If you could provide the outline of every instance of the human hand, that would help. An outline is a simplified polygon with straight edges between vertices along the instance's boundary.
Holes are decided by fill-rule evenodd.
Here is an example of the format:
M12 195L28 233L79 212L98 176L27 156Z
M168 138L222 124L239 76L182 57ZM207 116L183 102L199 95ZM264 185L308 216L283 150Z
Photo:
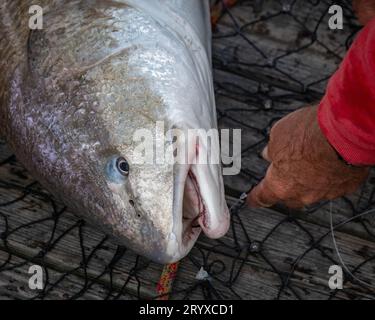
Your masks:
M366 178L369 171L369 167L353 167L348 165L342 160L328 142L319 127L317 116L317 106L303 108L292 113L277 122L271 130L269 143L263 152L263 156L270 164L265 177L251 192L247 199L249 205L255 207L269 207L278 202L282 202L290 208L299 208L323 200L330 200L355 191Z

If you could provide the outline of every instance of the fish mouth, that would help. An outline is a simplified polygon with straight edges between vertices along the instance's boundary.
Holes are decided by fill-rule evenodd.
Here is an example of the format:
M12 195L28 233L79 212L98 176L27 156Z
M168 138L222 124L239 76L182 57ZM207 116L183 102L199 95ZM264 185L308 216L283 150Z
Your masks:
M202 197L197 179L195 175L192 170L189 170L186 177L184 190L182 212L182 242L183 246L188 246L191 241L196 239L201 231L201 224L205 224L206 206Z
M180 251L189 251L196 241L202 231L208 238L218 238L223 236L227 231L229 227L229 212L225 200L221 179L213 179L209 173L209 168L204 165L191 165L185 174L185 178L182 201L181 211L182 227Z

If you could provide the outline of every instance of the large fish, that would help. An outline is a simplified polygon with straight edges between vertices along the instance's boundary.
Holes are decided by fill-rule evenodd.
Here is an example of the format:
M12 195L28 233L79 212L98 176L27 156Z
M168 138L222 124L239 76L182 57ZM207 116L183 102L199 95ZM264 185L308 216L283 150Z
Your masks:
M43 9L43 29L29 30L31 0L2 0L0 6L0 129L21 162L46 188L66 203L68 207L112 236L120 243L140 254L162 263L177 261L188 253L202 230L208 237L217 238L225 235L229 224L228 208L225 201L221 167L217 164L186 164L156 161L143 163L134 159L135 151L141 143L134 138L141 129L155 131L156 124L164 123L163 134L172 128L183 130L198 128L208 130L217 127L211 68L209 3L204 0L154 0L84 1L42 0L38 3ZM210 144L199 143L194 139L189 141L188 156L190 160L200 153L218 153L217 148L210 149ZM167 136L162 144L169 153L175 152L169 147L176 141ZM154 135L153 141L157 143L160 136Z

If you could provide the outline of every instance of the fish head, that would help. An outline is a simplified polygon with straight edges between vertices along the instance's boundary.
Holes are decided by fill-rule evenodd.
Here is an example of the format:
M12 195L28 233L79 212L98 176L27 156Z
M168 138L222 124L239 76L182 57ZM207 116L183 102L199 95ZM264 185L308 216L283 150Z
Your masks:
M100 201L94 200L89 205L97 218L96 225L105 226L108 234L113 235L119 243L131 248L138 253L160 263L168 263L180 260L188 254L202 231L210 238L218 238L224 235L228 229L229 221L228 209L225 201L220 166L216 165L181 163L167 164L145 163L137 163L131 153L122 152L111 156L103 157L99 162L97 157L95 163L102 163L97 168L97 175L102 178L101 183L93 185L93 193L100 197ZM86 184L90 183L90 179L86 179Z
M229 214L225 199L221 165L217 158L219 151L215 108L210 61L206 48L193 38L191 42L170 30L159 29L164 26L139 10L125 6L121 10L116 7L92 19L92 10L73 7L62 17L51 14L45 18L48 28L32 34L29 43L29 79L22 86L24 96L28 96L25 110L14 110L15 119L23 118L14 124L20 137L14 144L19 158L43 184L76 212L102 229L119 243L157 262L166 263L177 261L188 254L202 230L209 238L219 238L227 232L229 225ZM197 139L195 131L202 135L211 133L212 140ZM214 155L215 161L197 161L203 155ZM184 161L176 161L176 147L182 151ZM26 138L31 142L28 148L23 145ZM74 25L65 21L76 21Z
M108 234L112 235L121 243L131 248L136 252L162 263L178 261L189 253L201 232L211 238L219 238L227 232L229 225L229 214L225 199L221 165L220 164L219 132L216 128L216 122L211 100L206 101L199 85L194 86L186 93L186 85L194 83L194 79L187 76L186 69L179 78L181 64L178 59L171 59L169 51L140 47L126 54L118 56L86 72L84 80L91 84L86 87L97 92L95 101L88 104L98 106L95 115L100 114L100 119L94 116L92 128L84 128L91 132L91 137L97 137L88 144L89 161L95 170L95 179L101 178L102 182L91 191L106 204L98 209L98 201L94 201L97 220L96 225L106 226ZM171 73L160 80L159 71L164 69ZM159 56L158 61L152 61L151 52L154 57ZM171 81L178 81L178 85L171 86ZM82 96L79 95L77 103L82 103ZM95 140L100 141L96 147Z

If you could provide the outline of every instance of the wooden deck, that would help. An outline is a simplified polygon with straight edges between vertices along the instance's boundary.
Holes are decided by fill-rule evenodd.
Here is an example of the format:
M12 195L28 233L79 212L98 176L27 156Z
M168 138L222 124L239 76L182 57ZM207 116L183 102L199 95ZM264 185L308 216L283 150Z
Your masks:
M328 287L329 267L340 262L333 244L330 223L331 211L335 225L375 207L375 179L373 174L364 186L354 195L299 212L278 206L268 209L250 209L245 207L233 211L231 231L222 239L214 241L202 236L189 256L182 261L170 298L246 299L375 299L375 212L343 224L334 233L341 259L360 281L345 276L344 289L333 291ZM266 143L268 130L274 121L296 108L319 99L323 94L327 78L336 69L344 53L347 40L357 28L350 16L346 16L344 30L328 30L326 13L328 2L322 1L315 5L302 1L290 8L270 0L259 6L260 1L242 1L221 19L214 36L214 74L220 128L242 128L242 170L240 175L225 177L228 205L236 205L239 196L263 176L267 165L258 155ZM0 148L0 299L71 299L149 299L157 296L156 288L163 266L150 262L115 244L102 233L87 225L52 198L18 163L4 142ZM45 291L33 291L28 288L28 267L33 264L39 264L45 268L46 284ZM202 267L211 275L207 281L197 281L196 276Z

